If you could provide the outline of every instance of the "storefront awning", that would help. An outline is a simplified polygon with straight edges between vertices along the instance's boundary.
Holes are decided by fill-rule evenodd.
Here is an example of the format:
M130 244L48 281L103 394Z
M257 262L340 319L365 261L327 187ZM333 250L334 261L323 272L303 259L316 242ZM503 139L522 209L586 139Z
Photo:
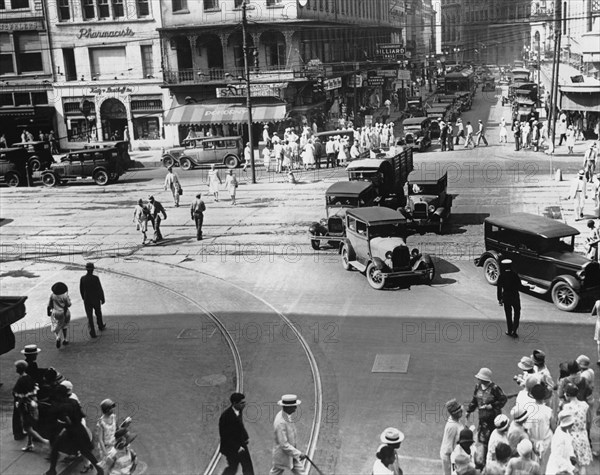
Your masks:
M592 90L584 92L566 92L561 87L561 109L572 111L597 112L600 108L600 88L595 88L594 92Z
M30 106L18 106L16 107L0 107L0 116L34 116L35 112L34 107Z
M199 124L247 123L248 119L248 115L246 106L241 104L222 103L224 104L189 104L175 107L168 111L165 121L166 124L176 124L180 125ZM284 120L286 113L286 104L269 104L267 105L254 105L252 108L252 114L253 122L274 122Z

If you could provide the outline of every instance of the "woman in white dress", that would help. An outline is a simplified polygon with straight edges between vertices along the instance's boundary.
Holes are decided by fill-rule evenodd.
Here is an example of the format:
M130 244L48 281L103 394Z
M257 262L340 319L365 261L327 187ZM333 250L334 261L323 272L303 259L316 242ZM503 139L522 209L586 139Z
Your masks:
M215 168L215 164L211 165L211 169L208 174L208 178L209 194L213 195L215 202L219 202L218 195L219 191L219 187L222 183L221 177Z
M71 315L69 308L72 305L68 293L68 288L63 282L57 282L52 286L51 290L52 292L48 304L48 313L51 318L52 326L52 330L56 336L56 347L60 348L62 343L65 345L69 343L67 336L68 325L70 321Z
M338 164L343 166L346 164L347 160L347 153L348 145L347 136L346 138L345 136L340 139L340 143L338 155L337 159L338 163Z
M307 142L304 148L303 155L303 162L305 170L311 167L315 167L315 148L313 144L312 139Z
M499 133L499 142L502 143L502 142L507 143L507 133L506 122L504 118L501 118L500 124L499 127L500 128Z
M233 174L233 170L229 170L225 182L225 187L229 192L231 199L231 204L236 206L236 192L238 185L237 177Z
M265 169L268 173L270 170L271 152L268 147L265 146L262 152L263 158L263 164L265 168Z
M573 148L575 144L575 133L572 125L569 125L566 134L566 144L568 148L568 154L572 154L573 152Z

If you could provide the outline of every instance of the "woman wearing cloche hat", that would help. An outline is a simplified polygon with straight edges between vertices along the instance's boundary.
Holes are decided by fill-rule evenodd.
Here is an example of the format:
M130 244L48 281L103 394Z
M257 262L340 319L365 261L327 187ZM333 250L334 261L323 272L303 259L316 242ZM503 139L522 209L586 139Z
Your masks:
M573 463L575 459L575 452L573 446L573 442L570 433L574 423L573 417L571 413L563 410L558 415L558 426L555 431L552 439L549 458L547 467L546 474L551 475L566 473L567 474L573 474L575 467Z
M467 417L476 410L479 409L478 440L484 447L484 459L487 453L487 445L491 434L495 427L494 422L495 418L499 415L507 400L506 396L500 387L492 381L492 371L488 368L483 367L479 371L475 376L477 382L474 391L472 400L467 409Z

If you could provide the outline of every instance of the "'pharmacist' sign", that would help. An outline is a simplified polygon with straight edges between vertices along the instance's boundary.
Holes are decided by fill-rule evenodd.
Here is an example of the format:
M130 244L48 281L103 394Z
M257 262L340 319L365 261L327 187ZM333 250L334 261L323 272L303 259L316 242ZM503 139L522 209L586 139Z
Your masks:
M135 36L135 32L131 28L127 27L127 28L120 30L99 31L95 31L91 28L81 28L78 34L76 35L77 39L86 38L104 38L127 37Z

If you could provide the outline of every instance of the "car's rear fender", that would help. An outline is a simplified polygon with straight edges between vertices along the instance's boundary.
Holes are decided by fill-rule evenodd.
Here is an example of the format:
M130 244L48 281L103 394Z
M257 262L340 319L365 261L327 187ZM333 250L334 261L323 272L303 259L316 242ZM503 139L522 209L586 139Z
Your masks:
M327 227L323 225L319 222L314 222L310 225L309 230L310 235L321 236L327 235L328 231Z
M433 261L430 255L426 254L422 254L412 266L413 270L417 270L427 268L432 268L433 266Z
M501 260L501 254L496 251L490 250L492 251L485 251L480 257L475 260L475 264L480 267L482 267L486 259L490 257L494 258L496 261L500 262Z
M571 288L577 292L581 291L581 284L579 280L575 277L570 275L560 275L555 278L552 282L550 288L547 290L551 290L556 284L560 282L564 282L568 284Z

